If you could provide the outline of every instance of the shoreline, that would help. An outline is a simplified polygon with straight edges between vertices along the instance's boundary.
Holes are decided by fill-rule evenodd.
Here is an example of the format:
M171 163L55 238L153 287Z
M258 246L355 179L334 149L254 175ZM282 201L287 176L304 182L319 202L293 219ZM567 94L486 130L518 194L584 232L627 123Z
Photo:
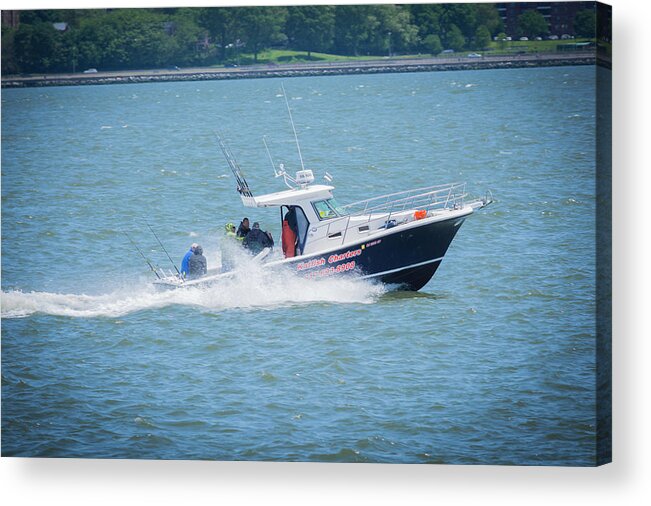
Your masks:
M109 71L90 74L82 73L26 76L2 76L1 88L12 88L119 84L132 83L221 80L338 75L471 70L586 65L598 64L610 68L610 61L597 57L595 52L583 53L540 53L519 55L485 56L478 58L458 57L450 58L396 59L367 60L323 63L313 62L290 64L266 64L232 68L218 68L208 67L173 70Z

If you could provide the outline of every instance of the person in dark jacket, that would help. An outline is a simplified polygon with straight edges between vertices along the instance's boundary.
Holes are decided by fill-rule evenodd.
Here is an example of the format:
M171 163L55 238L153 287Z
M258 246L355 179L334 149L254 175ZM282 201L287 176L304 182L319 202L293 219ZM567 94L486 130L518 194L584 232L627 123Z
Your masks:
M272 236L269 232L263 232L260 228L259 223L255 222L252 229L249 232L244 239L243 245L254 255L258 254L265 248L273 247L274 243Z
M188 263L190 258L191 258L194 253L195 248L198 246L197 243L193 243L188 251L184 256L182 260L181 267L181 274L183 277L187 277L189 273Z
M241 241L247 236L250 231L249 224L249 220L246 216L241 222L237 230L236 237Z
M189 279L199 278L207 273L207 261L203 254L203 250L201 246L197 245L194 249L194 253L190 258L188 262L189 274Z

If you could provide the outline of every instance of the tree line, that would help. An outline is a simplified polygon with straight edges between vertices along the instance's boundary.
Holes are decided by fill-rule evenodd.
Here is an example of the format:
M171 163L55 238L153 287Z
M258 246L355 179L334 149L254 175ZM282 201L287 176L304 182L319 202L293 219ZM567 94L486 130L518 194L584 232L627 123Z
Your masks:
M210 65L236 61L242 53L251 54L254 62L266 48L282 48L305 52L308 60L313 52L355 56L372 56L421 53L437 54L444 50L480 50L489 46L492 37L502 33L504 28L494 4L444 4L390 5L377 5L231 7L195 8L55 10L21 11L18 29L2 25L2 70L4 74L23 73L74 72L89 68L119 70Z

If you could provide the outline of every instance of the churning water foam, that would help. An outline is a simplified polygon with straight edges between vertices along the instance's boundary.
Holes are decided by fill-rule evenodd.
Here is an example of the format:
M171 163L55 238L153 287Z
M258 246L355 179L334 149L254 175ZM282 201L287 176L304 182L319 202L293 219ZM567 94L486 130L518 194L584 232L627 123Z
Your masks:
M1 303L2 318L21 318L37 313L73 317L116 317L143 310L161 308L176 305L194 306L207 311L219 311L234 308L271 308L295 304L318 303L372 303L387 290L383 285L352 277L309 280L285 269L272 270L263 268L250 261L245 268L238 268L233 277L202 287L189 287L159 292L149 281L133 285L104 294L96 295L14 291L2 292Z

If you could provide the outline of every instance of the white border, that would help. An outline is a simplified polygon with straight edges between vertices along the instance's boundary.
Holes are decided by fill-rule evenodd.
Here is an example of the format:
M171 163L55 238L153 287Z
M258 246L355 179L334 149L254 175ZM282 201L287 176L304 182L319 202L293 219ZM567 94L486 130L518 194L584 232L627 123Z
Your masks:
M649 151L650 85L651 46L649 42L650 3L642 0L612 0L614 11L614 168L613 172L614 222L614 463L600 468L540 468L483 466L365 465L336 464L246 463L5 458L0 460L0 499L6 504L88 505L169 504L259 504L270 505L401 504L545 505L580 505L651 504L650 480L651 466L649 391L651 364L648 281L651 255L648 239L649 226L646 205L651 187ZM105 7L130 5L128 1L100 0L59 2L51 0L5 0L1 8ZM183 2L174 0L137 0L138 6L175 6ZM191 5L216 5L218 1L186 0ZM220 1L224 4L250 4L256 1ZM259 3L291 4L297 1L276 1Z

